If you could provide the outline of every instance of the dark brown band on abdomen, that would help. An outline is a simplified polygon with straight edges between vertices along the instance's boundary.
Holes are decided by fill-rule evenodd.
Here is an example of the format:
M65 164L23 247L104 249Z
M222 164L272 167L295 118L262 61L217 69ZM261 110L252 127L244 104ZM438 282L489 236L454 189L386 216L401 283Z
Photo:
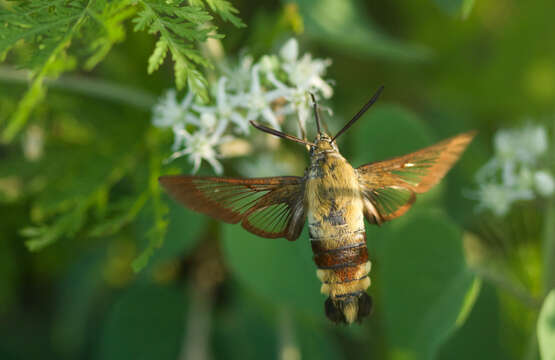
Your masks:
M339 249L335 251L329 251L317 253L315 251L314 260L318 268L323 269L339 269L349 267L353 267L364 263L368 261L368 255L366 245L365 244L354 247L350 247Z

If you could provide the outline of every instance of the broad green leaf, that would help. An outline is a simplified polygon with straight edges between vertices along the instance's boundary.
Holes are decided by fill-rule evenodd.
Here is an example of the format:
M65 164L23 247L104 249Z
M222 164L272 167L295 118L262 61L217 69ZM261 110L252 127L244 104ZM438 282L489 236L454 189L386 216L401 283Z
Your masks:
M270 322L271 314L265 311L258 298L249 291L243 291L235 287L231 287L230 295L215 314L214 319L214 328L212 344L213 354L215 359L231 360L276 358L278 343L275 325Z
M438 358L440 360L465 360L469 359L478 360L504 360L510 358L506 352L506 347L502 342L501 333L503 330L501 323L500 304L494 287L484 284L467 320L445 344L441 347Z
M547 297L545 299L538 319L537 328L538 339L542 360L555 360L555 290L551 290Z
M166 261L170 261L182 257L186 257L189 253L198 243L201 239L202 232L208 222L208 218L206 216L193 212L174 201L164 196L166 200L162 202L164 208L168 206L168 211L165 217L167 223L167 227L162 235L164 240L156 242L162 246L151 247L149 243L156 234L152 232L155 226L154 210L153 206L148 206L141 212L136 227L136 231L139 238L143 238L141 248L145 249L141 255L134 261L133 266L136 271L141 271L146 265L151 270L161 263Z
M475 0L434 0L437 5L444 11L449 14L454 16L460 14L463 19L468 17L474 5Z
M0 234L0 317L1 317L13 311L13 307L18 303L17 294L17 288L20 269L17 265L17 258L15 248L6 233L6 229L2 226L0 229L1 233ZM1 215L5 222L7 215L4 211Z
M179 256L186 256L198 243L201 239L202 232L208 222L208 218L206 216L193 212L174 201L170 200L168 204L169 208L169 215L168 213L169 222L163 246L154 254L152 262L166 261Z
M296 242L289 242L284 239L265 239L249 233L238 225L223 225L223 247L226 260L236 278L243 284L267 300L275 304L289 307L295 311L309 313L322 319L324 318L323 307L325 297L320 294L320 283L315 273L316 267L312 261L312 254L306 228Z
M434 357L440 346L457 327L461 325L462 321L471 308L477 293L475 284L477 280L466 266L462 248L461 230L442 214L438 212L423 212L411 216L409 221L399 228L394 228L384 233L382 241L386 242L381 261L381 276L374 281L380 281L383 309L388 341L396 357L410 359L430 359Z
M216 359L261 359L265 358L316 359L343 359L342 352L336 339L330 333L329 328L318 323L295 317L292 309L284 307L268 307L249 291L238 290L233 292L221 311L216 314L214 332L214 350Z
M356 167L371 162L385 160L392 157L403 155L433 144L434 142L431 137L429 128L414 114L397 105L383 104L378 104L373 107L348 131L352 132L349 135L352 142L352 165Z
M173 287L162 287L151 285L143 285L130 289L121 295L110 311L100 339L99 350L96 359L102 360L143 359L173 360L178 358L184 332L186 301L183 292Z
M332 336L331 332L322 326L318 326L313 323L297 321L294 331L294 336L296 336L300 353L302 359L336 360L345 358L344 353L339 345L337 338Z
M60 290L57 299L52 332L52 336L57 348L65 354L76 356L80 350L87 340L87 332L91 314L98 300L100 300L105 283L103 274L106 256L105 248L100 248L95 251L76 258L75 264L69 268L61 282Z
M390 59L411 61L428 59L431 54L430 50L422 46L407 44L380 31L377 27L365 14L362 1L356 0L346 0L342 1L328 0L296 0L304 22L307 35L319 41L324 45L359 55L368 56L377 56Z

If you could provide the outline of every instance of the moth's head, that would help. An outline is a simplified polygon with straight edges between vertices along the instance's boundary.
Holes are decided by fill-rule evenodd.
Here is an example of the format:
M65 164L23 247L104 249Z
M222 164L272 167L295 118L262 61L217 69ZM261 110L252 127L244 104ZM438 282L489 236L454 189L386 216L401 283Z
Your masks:
M311 154L312 154L329 151L338 151L338 148L335 141L327 134L325 133L319 133L316 137L314 141L314 145L310 147L310 150Z
M360 118L377 99L383 89L382 85L378 90L374 96L363 107L334 137L331 137L321 130L319 113L318 112L318 106L315 98L313 94L310 94L312 98L317 129L318 134L315 141L312 143L305 139L301 139L291 135L286 134L278 130L267 127L251 120L250 123L257 129L270 134L302 144L303 144L309 148L311 154L333 150L338 151L335 140L351 126L355 122Z
M325 313L328 318L335 323L351 324L356 321L359 322L371 313L372 309L372 298L365 292L355 294L347 297L332 299L329 296L325 303Z

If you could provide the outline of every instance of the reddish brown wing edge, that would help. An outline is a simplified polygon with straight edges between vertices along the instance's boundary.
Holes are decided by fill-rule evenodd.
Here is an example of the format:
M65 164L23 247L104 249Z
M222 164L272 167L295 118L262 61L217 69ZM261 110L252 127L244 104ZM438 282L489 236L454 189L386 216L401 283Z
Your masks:
M365 216L369 222L379 224L401 216L411 207L416 198L416 194L426 192L440 181L455 163L477 133L472 131L451 137L436 144L406 155L364 165L357 169L361 189L365 203ZM409 191L413 193L403 203L399 203L395 210L385 213L380 211L380 200L376 190L385 188L396 189L403 191Z
M212 177L202 177L181 175L163 176L159 178L159 182L174 199L190 209L207 215L224 222L234 224L240 222L245 229L259 236L267 238L276 238L283 237L291 241L297 240L305 223L304 198L304 178L291 176L244 179ZM271 223L275 217L279 216L283 224L282 228L270 231L259 224L254 224L250 221L249 216L277 205L284 205L283 211L276 213L269 212L266 222Z

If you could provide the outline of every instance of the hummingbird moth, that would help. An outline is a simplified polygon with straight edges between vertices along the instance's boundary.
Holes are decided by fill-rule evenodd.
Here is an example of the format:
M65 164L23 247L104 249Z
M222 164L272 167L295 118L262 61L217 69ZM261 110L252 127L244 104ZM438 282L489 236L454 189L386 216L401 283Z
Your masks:
M285 176L247 179L180 175L160 177L159 181L171 196L186 207L227 223L240 223L248 231L264 238L285 238L292 242L299 237L307 218L310 240L318 277L322 281L321 292L328 297L325 303L325 316L337 323L350 323L361 320L371 312L372 298L365 292L370 285L369 273L371 266L367 251L364 218L370 223L379 225L403 215L413 204L417 194L425 192L440 181L457 160L474 136L473 132L463 133L412 153L387 160L371 163L355 168L341 155L335 140L360 118L378 98L383 86L376 93L350 121L333 137L321 131L317 105L313 97L314 110L318 134L313 143L252 122L250 123L258 129L276 136L306 145L310 152L310 163L303 176Z

